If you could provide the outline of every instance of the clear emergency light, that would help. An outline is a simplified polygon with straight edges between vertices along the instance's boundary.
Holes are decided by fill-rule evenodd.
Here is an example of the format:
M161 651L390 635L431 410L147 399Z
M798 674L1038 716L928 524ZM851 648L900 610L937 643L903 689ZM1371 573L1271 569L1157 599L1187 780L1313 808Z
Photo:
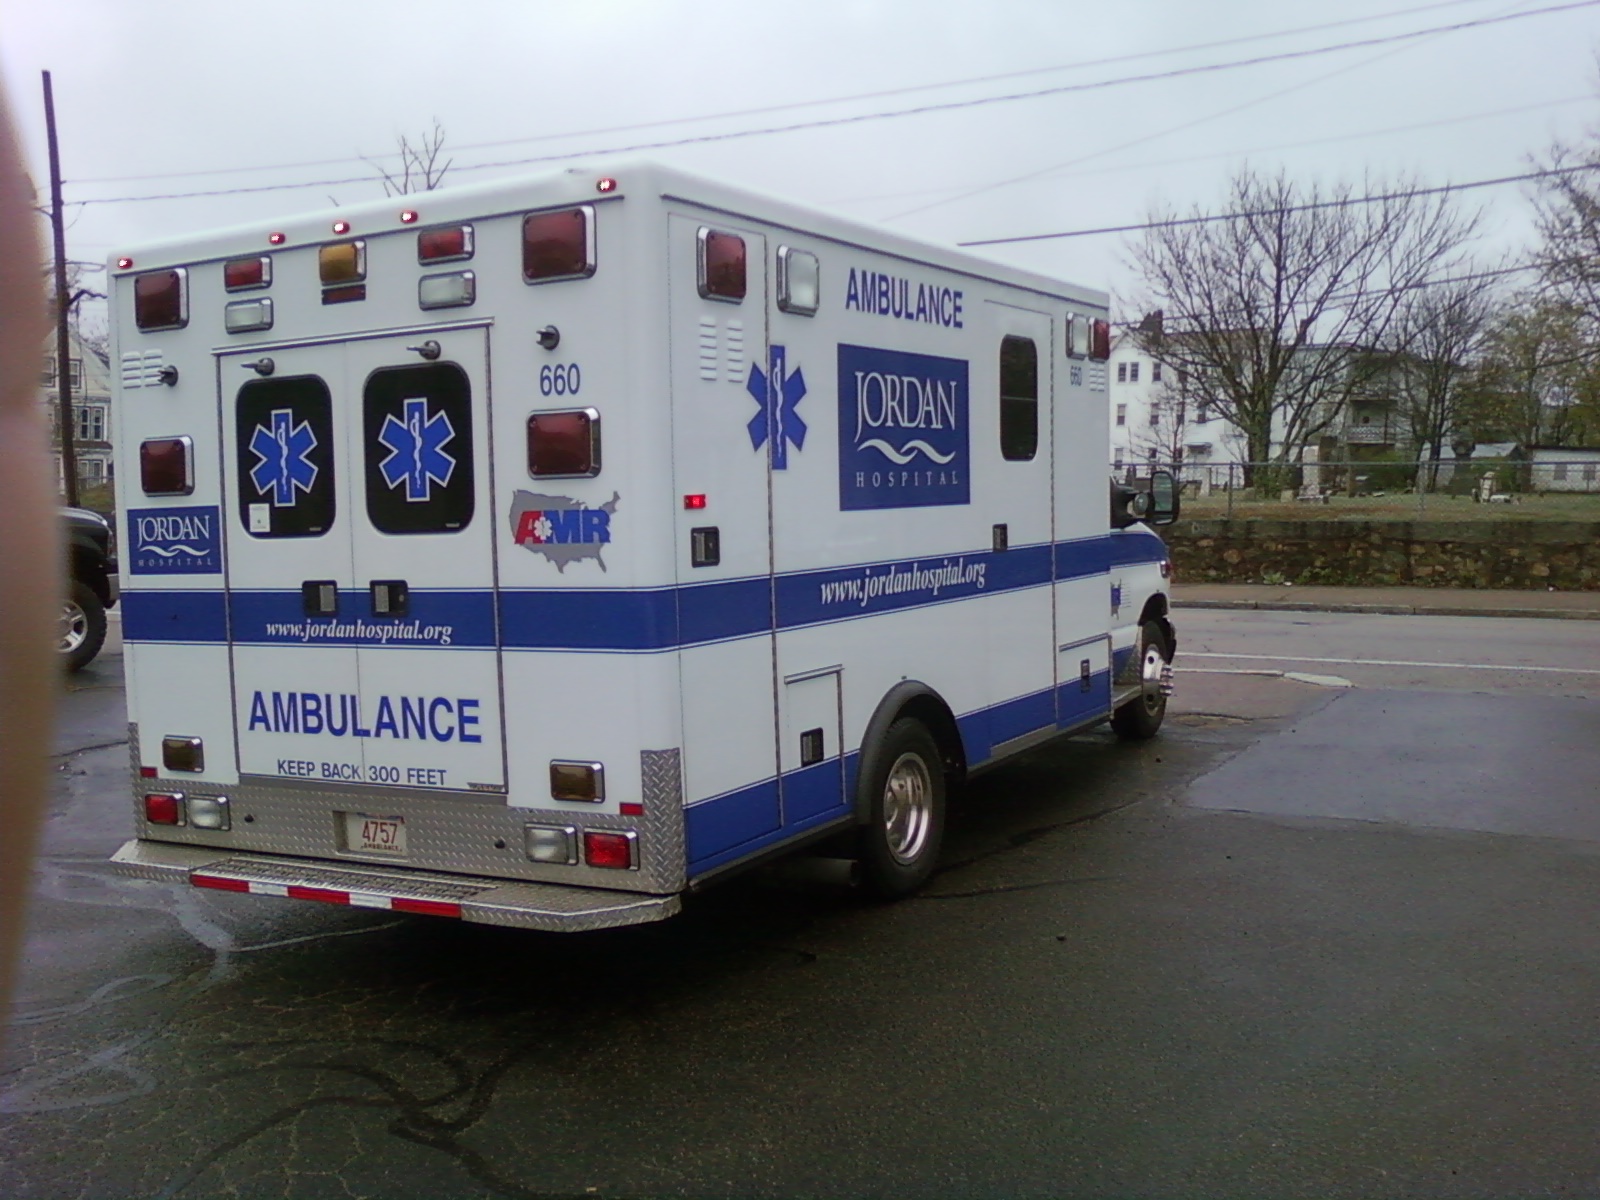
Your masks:
M595 270L595 249L593 210L589 205L576 208L526 215L523 224L523 277L528 284L589 277Z
M419 280L418 289L419 308L429 310L472 305L476 300L475 274L471 270L446 274L425 276Z
M137 328L146 332L185 328L188 322L187 270L182 267L137 276L135 280L135 316Z

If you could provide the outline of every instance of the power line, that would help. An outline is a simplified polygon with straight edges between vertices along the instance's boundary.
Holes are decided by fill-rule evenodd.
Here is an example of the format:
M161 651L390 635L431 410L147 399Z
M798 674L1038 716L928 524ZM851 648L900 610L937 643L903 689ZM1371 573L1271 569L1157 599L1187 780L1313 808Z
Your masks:
M879 99L925 91L987 83L1215 49L1388 20L1418 13L1487 2L1483 0L1436 0L1430 3L1365 17L1347 19L1160 50L1147 51L1022 70L818 99L637 123L467 144L456 147L454 153L581 137L588 137L716 120L763 115L806 108ZM349 156L338 158L207 170L67 180L75 185L139 182L341 165L350 161ZM396 154L379 154L378 159L395 158Z
M1422 37L1597 6L1600 0L1575 0L1569 3L1391 35L1225 62L1001 95L946 102L767 127L529 157L455 167L459 173L718 142L821 128L845 126L886 119L953 111L1051 96L1100 90L1123 85L1210 74L1264 64L1304 59L1342 51L1413 40ZM370 175L309 182L150 195L89 199L85 205L212 197L372 182Z
M1075 171L1060 178L1077 179L1101 175L1154 169L1171 166L1294 150L1334 143L1363 140L1396 134L1469 123L1476 121L1581 103L1593 103L1594 96L1589 94L1411 124L1249 148L1147 162L1103 167L1087 171ZM957 188L932 188L918 191L832 199L824 203L845 205L945 194L961 190ZM1078 163L1058 164L1044 172L1041 178Z
M1128 232L1204 224L1237 219L1348 206L1427 195L1441 194L1573 174L1577 172L1600 169L1600 163L1561 168L1553 168L1520 174L1467 182L1294 205L1138 223L1126 225L957 242L957 246L968 247L1007 244Z

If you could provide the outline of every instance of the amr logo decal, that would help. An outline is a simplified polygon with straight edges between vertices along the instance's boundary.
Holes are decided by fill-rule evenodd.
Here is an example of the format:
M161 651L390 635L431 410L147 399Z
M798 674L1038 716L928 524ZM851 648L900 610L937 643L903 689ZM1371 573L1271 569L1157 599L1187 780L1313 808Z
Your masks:
M761 410L746 424L754 450L768 445L770 466L777 471L787 469L787 453L790 443L798 452L803 446L807 431L806 423L795 410L807 390L802 370L798 368L786 375L786 348L780 345L771 345L769 349L769 369L764 374L758 364L752 364L746 387Z
M404 484L404 497L407 502L427 502L431 496L431 485L448 486L457 461L442 448L457 435L445 412L428 413L427 398L408 398L403 401L403 421L390 414L386 418L377 440L391 452L379 467L387 487L394 489Z
M273 507L294 507L298 492L309 494L315 483L319 468L308 457L318 443L308 421L303 420L295 425L293 409L271 410L269 425L256 425L248 447L259 461L250 471L251 480L258 494L268 496Z

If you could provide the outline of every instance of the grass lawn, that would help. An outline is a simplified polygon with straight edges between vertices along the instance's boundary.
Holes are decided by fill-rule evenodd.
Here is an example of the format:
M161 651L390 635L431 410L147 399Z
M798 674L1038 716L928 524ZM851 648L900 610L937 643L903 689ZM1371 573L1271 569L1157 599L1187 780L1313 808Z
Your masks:
M1263 499L1242 491L1233 494L1232 519L1392 521L1425 520L1502 522L1539 520L1600 523L1600 493L1553 493L1518 495L1509 503L1479 503L1468 497L1433 494L1408 494L1350 497L1333 495L1326 504ZM1180 515L1186 520L1223 519L1230 516L1227 493L1218 491L1206 497L1184 496Z

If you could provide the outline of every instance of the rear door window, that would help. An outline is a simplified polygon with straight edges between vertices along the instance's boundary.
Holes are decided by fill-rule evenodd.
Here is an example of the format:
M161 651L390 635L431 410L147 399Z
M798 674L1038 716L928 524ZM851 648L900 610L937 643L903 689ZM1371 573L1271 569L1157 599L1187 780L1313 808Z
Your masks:
M472 521L475 500L470 382L462 369L451 362L380 369L368 377L363 393L363 426L365 453L365 487L368 516L375 530L394 534L453 533L465 529Z
M236 404L238 502L241 524L250 535L262 538L318 537L328 532L336 517L331 397L326 383L317 375L253 380L241 386Z

